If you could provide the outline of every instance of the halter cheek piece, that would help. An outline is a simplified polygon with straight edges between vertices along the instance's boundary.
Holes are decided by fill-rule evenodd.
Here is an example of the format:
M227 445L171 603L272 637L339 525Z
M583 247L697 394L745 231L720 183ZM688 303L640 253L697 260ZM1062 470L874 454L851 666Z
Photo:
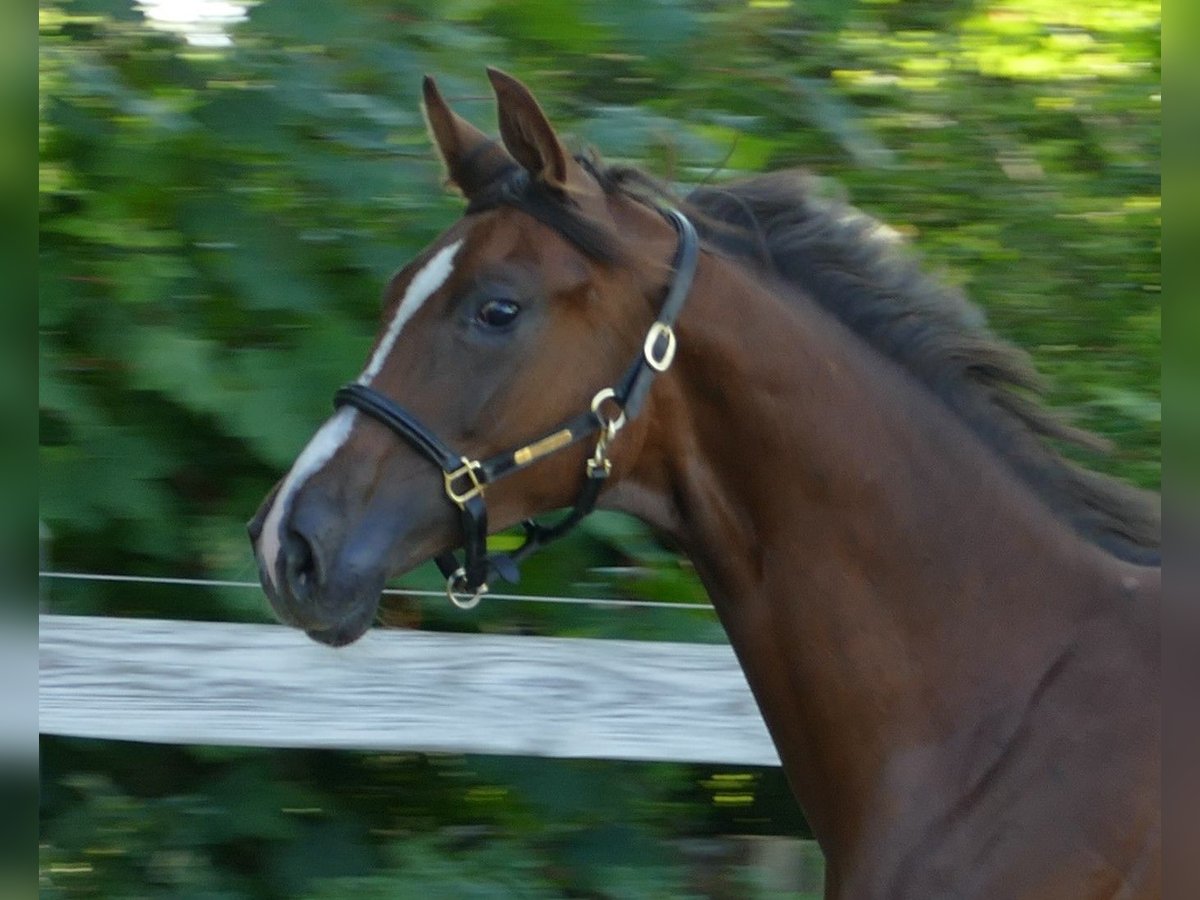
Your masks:
M410 412L365 384L351 383L339 389L334 396L334 407L351 406L379 421L442 469L446 496L459 510L463 536L464 559L461 565L451 550L434 558L447 583L446 590L451 602L463 609L473 608L487 591L489 578L494 574L510 582L517 582L519 563L542 546L566 534L591 512L611 470L609 446L617 434L640 410L655 375L670 368L677 347L673 325L689 293L698 260L698 236L692 223L676 209L663 212L680 237L672 263L674 275L658 315L646 334L641 351L617 385L596 392L589 409L560 424L556 429L517 449L476 461L454 451ZM587 460L585 481L572 509L556 523L545 525L530 519L523 522L524 540L514 552L487 554L486 541L488 530L484 493L486 485L597 433L593 455Z

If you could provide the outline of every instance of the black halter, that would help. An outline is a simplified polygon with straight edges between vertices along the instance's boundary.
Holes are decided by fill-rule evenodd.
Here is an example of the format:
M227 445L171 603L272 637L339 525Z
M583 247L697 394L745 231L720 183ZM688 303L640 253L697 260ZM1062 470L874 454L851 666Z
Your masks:
M648 329L641 351L617 385L596 392L589 409L560 424L556 429L521 447L477 461L455 452L412 414L366 384L351 383L336 391L334 407L349 405L379 421L442 469L446 496L459 509L463 535L464 559L461 566L451 550L434 558L447 583L447 594L454 604L466 610L475 606L486 591L492 573L510 582L518 581L518 563L542 546L566 534L591 512L611 470L608 446L627 421L638 415L655 375L670 368L677 346L673 325L689 293L698 261L699 243L695 228L680 211L663 212L680 236L672 264L674 276L655 322ZM484 488L489 484L598 432L598 440L586 467L586 479L572 509L560 520L547 526L530 519L522 523L526 535L520 547L508 554L487 554L486 542L488 530Z

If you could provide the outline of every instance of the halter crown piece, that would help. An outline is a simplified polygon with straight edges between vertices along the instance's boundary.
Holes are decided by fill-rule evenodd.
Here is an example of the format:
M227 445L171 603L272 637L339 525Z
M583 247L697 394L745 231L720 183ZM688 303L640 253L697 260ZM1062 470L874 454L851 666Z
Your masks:
M354 382L339 389L334 396L335 408L349 405L382 423L442 469L446 496L458 508L462 525L464 558L461 565L452 550L434 558L446 581L446 593L453 604L465 610L475 607L487 590L492 574L513 583L519 579L518 563L543 546L565 535L592 511L611 470L610 444L626 423L639 413L655 376L671 367L676 348L675 322L690 291L699 257L699 240L694 226L680 211L672 209L662 212L675 228L679 239L672 263L673 277L658 315L647 333L640 352L617 385L596 392L589 409L561 423L556 429L516 449L477 460L455 452L409 411L368 386ZM523 521L524 542L511 553L487 553L486 542L488 531L485 486L592 435L597 435L594 451L586 465L586 478L572 509L557 522L545 525L530 519Z

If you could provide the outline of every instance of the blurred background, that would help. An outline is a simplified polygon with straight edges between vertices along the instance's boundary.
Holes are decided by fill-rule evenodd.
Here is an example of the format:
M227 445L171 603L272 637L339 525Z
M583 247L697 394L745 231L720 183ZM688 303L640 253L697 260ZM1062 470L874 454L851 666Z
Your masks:
M433 73L458 112L494 132L493 100L482 67L495 64L526 81L572 145L638 164L680 187L793 165L812 170L830 190L889 223L947 280L963 286L1000 333L1032 351L1054 400L1114 443L1113 454L1088 463L1154 490L1160 483L1159 4L1132 0L702 2L517 0L237 2L218 0L40 2L40 516L42 569L241 581L256 578L243 524L328 412L332 390L360 369L374 334L385 279L460 214L461 202L446 192L418 110L421 75ZM778 770L507 758L234 749L41 739L41 892L43 897L766 897L820 889L820 858ZM703 602L691 570L634 521L602 512L523 571L524 593ZM725 640L708 611L487 602L468 617L435 600L389 600L384 622L423 629L706 642ZM257 589L120 584L41 578L42 612L255 622L271 620ZM405 578L408 587L437 587L432 569Z

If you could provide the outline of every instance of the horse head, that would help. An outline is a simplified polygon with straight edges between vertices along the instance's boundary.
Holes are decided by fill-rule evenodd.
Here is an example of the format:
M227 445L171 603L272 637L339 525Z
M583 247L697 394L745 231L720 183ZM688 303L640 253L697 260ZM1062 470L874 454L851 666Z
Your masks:
M507 527L552 509L575 505L571 526L628 467L631 452L610 459L609 446L619 429L630 451L644 440L644 429L626 413L643 401L650 378L670 365L675 339L669 325L688 289L671 270L695 268L695 234L682 215L671 217L623 192L606 190L601 174L583 157L571 156L527 87L504 73L488 70L498 103L500 141L493 140L450 109L430 77L424 83L424 109L431 134L452 185L467 199L466 214L390 280L385 290L380 330L360 376L337 394L338 407L265 500L248 526L266 594L280 619L336 646L355 640L371 625L386 580L434 557L447 575L450 596L465 606L476 601L497 569L511 577L516 560L487 556L483 541L489 529ZM528 523L529 550L563 530ZM467 551L461 566L448 553L460 545Z

